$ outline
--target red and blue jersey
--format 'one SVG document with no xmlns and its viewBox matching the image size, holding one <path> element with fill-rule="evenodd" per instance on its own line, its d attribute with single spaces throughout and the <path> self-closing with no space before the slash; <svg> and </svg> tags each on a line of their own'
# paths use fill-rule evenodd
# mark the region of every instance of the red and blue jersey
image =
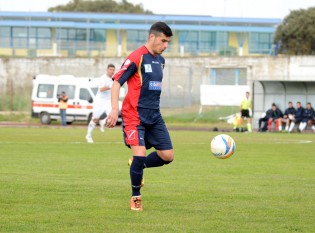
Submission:
<svg viewBox="0 0 315 233">
<path fill-rule="evenodd" d="M 121 86 L 126 82 L 128 86 L 128 92 L 123 102 L 122 109 L 122 114 L 125 124 L 136 123 L 140 121 L 141 113 L 139 113 L 139 109 L 146 109 L 159 110 L 160 106 L 160 99 L 163 75 L 163 71 L 165 60 L 161 55 L 152 55 L 145 46 L 142 46 L 129 55 L 120 69 L 113 77 L 113 79 L 118 81 Z"/>
</svg>

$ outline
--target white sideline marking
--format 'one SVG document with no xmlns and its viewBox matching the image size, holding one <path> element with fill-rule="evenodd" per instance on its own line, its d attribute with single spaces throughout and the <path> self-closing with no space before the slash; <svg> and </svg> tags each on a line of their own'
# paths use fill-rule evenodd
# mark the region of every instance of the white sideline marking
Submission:
<svg viewBox="0 0 315 233">
<path fill-rule="evenodd" d="M 36 145 L 41 144 L 90 144 L 85 141 L 67 142 L 51 142 L 53 141 L 45 142 L 36 142 L 34 141 L 30 142 L 26 142 L 10 141 L 0 141 L 0 144 L 38 144 Z M 91 145 L 94 144 L 123 144 L 123 142 L 93 142 L 95 143 L 91 143 Z"/>
<path fill-rule="evenodd" d="M 281 143 L 284 144 L 295 143 L 299 144 L 303 144 L 312 143 L 312 141 L 310 140 L 289 140 L 287 141 L 280 142 L 276 142 L 274 143 L 281 144 Z"/>
<path fill-rule="evenodd" d="M 38 144 L 36 145 L 41 144 L 89 144 L 85 141 L 81 141 L 65 142 L 56 142 L 58 141 L 52 142 L 53 141 L 45 142 L 37 142 L 33 141 L 29 142 L 7 141 L 0 141 L 0 144 Z M 278 144 L 287 144 L 291 143 L 300 144 L 306 144 L 314 142 L 310 140 L 297 140 L 291 139 L 293 140 L 278 140 L 273 143 Z M 186 142 L 174 143 L 173 141 L 173 144 L 184 144 L 197 145 L 201 145 L 210 144 L 210 142 L 200 142 L 192 143 Z M 105 142 L 95 142 L 92 144 L 90 145 L 97 144 L 122 144 L 125 142 L 119 141 L 120 142 L 116 141 L 117 142 L 112 141 L 109 141 Z M 266 143 L 270 143 L 270 141 L 261 140 L 260 142 L 264 141 Z M 248 142 L 244 142 L 245 145 Z"/>
</svg>

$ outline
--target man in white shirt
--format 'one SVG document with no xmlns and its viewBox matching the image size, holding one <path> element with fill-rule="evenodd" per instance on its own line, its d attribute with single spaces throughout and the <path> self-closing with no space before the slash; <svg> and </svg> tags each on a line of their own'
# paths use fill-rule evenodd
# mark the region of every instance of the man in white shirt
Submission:
<svg viewBox="0 0 315 233">
<path fill-rule="evenodd" d="M 113 75 L 115 71 L 115 66 L 112 64 L 108 64 L 106 74 L 102 75 L 100 78 L 98 91 L 94 100 L 93 107 L 93 114 L 92 119 L 89 124 L 87 132 L 86 139 L 88 143 L 93 143 L 92 134 L 93 131 L 97 124 L 98 122 L 100 125 L 100 129 L 103 133 L 104 131 L 104 126 L 106 122 L 106 118 L 109 113 L 111 110 L 111 88 L 113 83 L 112 78 Z"/>
</svg>

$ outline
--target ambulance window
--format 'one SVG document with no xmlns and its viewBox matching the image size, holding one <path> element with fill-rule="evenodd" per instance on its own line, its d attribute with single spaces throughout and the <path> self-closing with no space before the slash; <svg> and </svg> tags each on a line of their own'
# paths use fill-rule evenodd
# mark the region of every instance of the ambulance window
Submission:
<svg viewBox="0 0 315 233">
<path fill-rule="evenodd" d="M 84 88 L 81 88 L 80 90 L 79 99 L 82 100 L 90 100 L 92 98 L 88 90 Z"/>
<path fill-rule="evenodd" d="M 74 99 L 75 95 L 75 85 L 58 85 L 57 94 L 58 95 L 59 95 L 64 91 L 68 97 L 70 99 Z"/>
<path fill-rule="evenodd" d="M 98 87 L 95 87 L 91 88 L 93 93 L 95 94 L 93 95 L 96 95 L 99 88 Z"/>
<path fill-rule="evenodd" d="M 53 98 L 54 86 L 55 85 L 47 84 L 40 84 L 38 87 L 37 97 L 40 98 Z"/>
</svg>

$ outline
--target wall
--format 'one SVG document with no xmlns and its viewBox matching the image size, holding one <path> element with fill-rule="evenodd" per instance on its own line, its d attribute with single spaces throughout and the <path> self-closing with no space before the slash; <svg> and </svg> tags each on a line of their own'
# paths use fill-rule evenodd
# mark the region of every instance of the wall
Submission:
<svg viewBox="0 0 315 233">
<path fill-rule="evenodd" d="M 212 57 L 178 58 L 166 58 L 166 64 L 164 73 L 163 92 L 161 102 L 162 107 L 182 107 L 196 104 L 200 104 L 200 84 L 210 84 L 210 70 L 212 66 L 217 68 L 224 67 L 228 68 L 239 67 L 247 69 L 248 84 L 251 88 L 255 80 L 268 81 L 315 81 L 315 57 L 309 56 L 303 56 L 299 57 Z M 37 74 L 49 74 L 53 75 L 68 74 L 79 76 L 98 77 L 105 71 L 108 63 L 115 63 L 117 70 L 121 65 L 124 58 L 51 58 L 47 57 L 45 58 L 4 58 L 0 59 L 0 96 L 13 92 L 12 96 L 25 96 L 25 98 L 30 98 L 33 76 Z"/>
</svg>

